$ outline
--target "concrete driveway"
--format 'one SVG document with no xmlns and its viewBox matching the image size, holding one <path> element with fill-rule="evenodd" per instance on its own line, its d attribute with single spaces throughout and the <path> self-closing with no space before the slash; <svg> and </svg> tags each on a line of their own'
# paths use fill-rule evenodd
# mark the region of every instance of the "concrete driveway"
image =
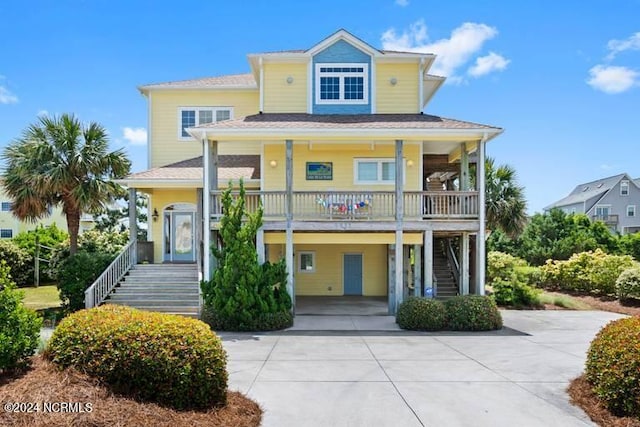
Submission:
<svg viewBox="0 0 640 427">
<path fill-rule="evenodd" d="M 359 326 L 340 333 L 329 316 L 297 316 L 297 330 L 265 335 L 221 334 L 229 356 L 230 388 L 242 391 L 261 404 L 264 410 L 263 426 L 493 426 L 578 426 L 593 425 L 582 411 L 570 404 L 565 390 L 570 380 L 582 373 L 587 347 L 597 331 L 608 322 L 623 316 L 611 313 L 592 311 L 507 311 L 502 313 L 507 329 L 497 333 L 409 333 L 391 330 L 391 318 L 371 317 L 359 319 Z"/>
</svg>

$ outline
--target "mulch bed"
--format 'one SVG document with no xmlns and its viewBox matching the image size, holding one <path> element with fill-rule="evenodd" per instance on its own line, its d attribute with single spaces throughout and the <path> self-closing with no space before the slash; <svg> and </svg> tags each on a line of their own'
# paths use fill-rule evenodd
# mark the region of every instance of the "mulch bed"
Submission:
<svg viewBox="0 0 640 427">
<path fill-rule="evenodd" d="M 594 309 L 612 312 L 634 316 L 640 316 L 640 300 L 629 300 L 622 303 L 617 299 L 613 297 L 599 297 L 587 295 L 579 295 L 571 294 L 570 296 L 587 304 Z"/>
<path fill-rule="evenodd" d="M 640 420 L 629 417 L 618 417 L 610 413 L 602 404 L 594 393 L 592 392 L 591 387 L 583 375 L 573 380 L 567 390 L 571 398 L 571 402 L 575 405 L 583 409 L 591 419 L 594 422 L 600 426 L 607 427 L 640 427 Z"/>
<path fill-rule="evenodd" d="M 96 427 L 109 426 L 165 426 L 169 427 L 232 426 L 250 427 L 259 426 L 262 418 L 262 411 L 259 405 L 237 392 L 228 392 L 228 404 L 223 408 L 204 411 L 177 411 L 151 403 L 142 403 L 129 398 L 113 394 L 96 380 L 71 369 L 60 371 L 54 365 L 37 355 L 33 359 L 32 368 L 22 374 L 10 376 L 0 374 L 0 406 L 10 402 L 32 402 L 40 404 L 39 412 L 31 413 L 9 413 L 0 408 L 0 425 L 21 427 L 86 426 Z M 73 402 L 82 404 L 91 403 L 91 412 L 60 413 L 44 412 L 43 402 Z M 50 409 L 59 410 L 61 405 L 50 405 Z"/>
</svg>

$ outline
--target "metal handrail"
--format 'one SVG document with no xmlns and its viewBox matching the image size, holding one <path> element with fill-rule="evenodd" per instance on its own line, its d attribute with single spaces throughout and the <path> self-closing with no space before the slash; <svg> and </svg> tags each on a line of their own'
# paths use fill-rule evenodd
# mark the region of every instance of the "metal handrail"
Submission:
<svg viewBox="0 0 640 427">
<path fill-rule="evenodd" d="M 458 288 L 460 287 L 460 268 L 459 263 L 456 256 L 455 250 L 454 250 L 450 239 L 446 239 L 446 245 L 445 249 L 449 262 L 452 267 L 452 271 Z"/>
<path fill-rule="evenodd" d="M 85 308 L 91 308 L 101 304 L 111 292 L 118 283 L 129 271 L 135 263 L 137 251 L 137 241 L 133 241 L 127 244 L 114 260 L 97 279 L 85 292 Z"/>
</svg>

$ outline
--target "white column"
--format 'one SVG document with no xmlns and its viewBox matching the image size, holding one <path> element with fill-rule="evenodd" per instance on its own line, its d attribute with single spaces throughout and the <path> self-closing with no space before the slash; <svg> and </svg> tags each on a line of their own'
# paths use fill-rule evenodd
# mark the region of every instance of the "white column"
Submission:
<svg viewBox="0 0 640 427">
<path fill-rule="evenodd" d="M 460 251 L 461 261 L 460 259 L 461 265 L 460 277 L 461 283 L 461 291 L 462 295 L 469 295 L 469 233 L 463 232 L 462 234 Z"/>
<path fill-rule="evenodd" d="M 461 148 L 460 171 L 460 191 L 468 191 L 470 186 L 469 173 L 469 158 L 466 146 L 466 143 L 461 143 Z"/>
<path fill-rule="evenodd" d="M 286 242 L 285 255 L 287 271 L 287 289 L 292 301 L 292 309 L 295 315 L 295 295 L 294 272 L 293 233 L 292 227 L 293 211 L 293 162 L 292 158 L 293 154 L 293 140 L 286 140 L 286 227 Z"/>
<path fill-rule="evenodd" d="M 211 167 L 210 162 L 210 148 L 207 138 L 202 138 L 203 152 L 203 220 L 202 224 L 203 250 L 203 280 L 209 280 L 211 276 L 210 273 L 210 265 L 211 227 L 210 223 L 211 219 L 211 188 L 209 176 L 209 171 Z"/>
<path fill-rule="evenodd" d="M 264 233 L 264 229 L 265 228 L 261 227 L 257 230 L 256 239 L 256 246 L 258 262 L 261 264 L 265 264 L 265 254 Z"/>
<path fill-rule="evenodd" d="M 422 278 L 422 249 L 421 245 L 414 245 L 414 296 L 418 297 L 422 296 L 422 283 L 423 285 Z"/>
<path fill-rule="evenodd" d="M 434 289 L 433 276 L 433 231 L 430 229 L 424 231 L 424 242 L 423 246 L 424 250 L 424 266 L 423 279 L 425 292 L 425 296 L 429 297 L 435 297 L 437 289 Z M 430 296 L 428 290 L 430 287 L 432 290 Z"/>
<path fill-rule="evenodd" d="M 396 221 L 395 244 L 395 300 L 393 303 L 393 314 L 395 314 L 399 305 L 402 301 L 404 283 L 403 282 L 403 228 L 404 206 L 404 199 L 403 195 L 404 185 L 403 179 L 404 175 L 403 148 L 403 140 L 395 140 L 395 186 L 396 208 L 396 213 L 395 217 Z"/>
<path fill-rule="evenodd" d="M 129 237 L 131 242 L 137 242 L 137 212 L 136 205 L 137 193 L 135 188 L 128 188 L 129 195 L 129 199 L 128 203 L 129 207 Z M 132 261 L 134 265 L 137 264 L 137 254 L 138 253 L 134 252 Z"/>
<path fill-rule="evenodd" d="M 478 144 L 477 174 L 478 190 L 479 216 L 479 229 L 477 237 L 477 276 L 478 285 L 476 291 L 479 295 L 485 295 L 485 272 L 486 244 L 485 218 L 486 212 L 485 202 L 486 198 L 485 193 L 486 189 L 485 174 L 485 149 L 486 135 Z"/>
</svg>

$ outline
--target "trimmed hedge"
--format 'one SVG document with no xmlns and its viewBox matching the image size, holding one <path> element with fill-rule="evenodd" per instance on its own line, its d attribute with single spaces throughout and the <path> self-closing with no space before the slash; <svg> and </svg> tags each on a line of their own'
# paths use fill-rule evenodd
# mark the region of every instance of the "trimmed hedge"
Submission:
<svg viewBox="0 0 640 427">
<path fill-rule="evenodd" d="M 58 274 L 58 287 L 63 307 L 66 311 L 71 312 L 85 308 L 85 291 L 106 269 L 114 259 L 114 255 L 108 253 L 94 252 L 89 252 L 81 250 L 65 259 L 60 266 Z"/>
<path fill-rule="evenodd" d="M 34 261 L 33 256 L 29 255 L 28 251 L 21 248 L 11 240 L 4 239 L 0 239 L 0 260 L 5 260 L 7 266 L 10 270 L 9 273 L 13 282 L 19 287 L 23 287 L 31 285 L 33 283 Z"/>
<path fill-rule="evenodd" d="M 494 300 L 488 296 L 468 295 L 463 296 L 457 296 L 447 300 L 445 304 L 447 311 L 448 321 L 448 325 L 451 330 L 468 331 L 477 331 L 496 330 L 502 328 L 503 323 L 500 313 Z"/>
<path fill-rule="evenodd" d="M 105 305 L 100 307 L 76 312 L 67 317 L 58 325 L 47 346 L 45 356 L 63 368 L 72 367 L 98 378 L 111 386 L 113 390 L 142 400 L 155 402 L 178 409 L 207 408 L 226 404 L 227 387 L 226 354 L 219 339 L 206 324 L 197 320 L 173 315 L 142 311 L 127 307 L 112 305 Z"/>
<path fill-rule="evenodd" d="M 634 268 L 628 269 L 622 272 L 616 281 L 616 294 L 619 299 L 636 298 L 640 299 L 640 270 L 639 266 Z"/>
<path fill-rule="evenodd" d="M 10 280 L 7 266 L 3 259 L 0 263 L 0 372 L 24 367 L 28 365 L 30 356 L 33 355 L 39 344 L 39 337 L 42 320 L 34 311 L 26 309 L 22 304 L 23 292 L 15 290 L 15 284 Z"/>
<path fill-rule="evenodd" d="M 411 330 L 435 331 L 444 329 L 447 324 L 447 314 L 444 304 L 440 301 L 431 299 L 416 297 L 410 297 L 399 306 L 397 313 L 396 321 L 401 328 Z"/>
<path fill-rule="evenodd" d="M 588 351 L 586 366 L 586 378 L 593 387 L 593 391 L 603 402 L 611 412 L 619 416 L 629 416 L 640 418 L 640 317 L 630 317 L 611 322 L 600 331 L 592 342 Z"/>
</svg>

